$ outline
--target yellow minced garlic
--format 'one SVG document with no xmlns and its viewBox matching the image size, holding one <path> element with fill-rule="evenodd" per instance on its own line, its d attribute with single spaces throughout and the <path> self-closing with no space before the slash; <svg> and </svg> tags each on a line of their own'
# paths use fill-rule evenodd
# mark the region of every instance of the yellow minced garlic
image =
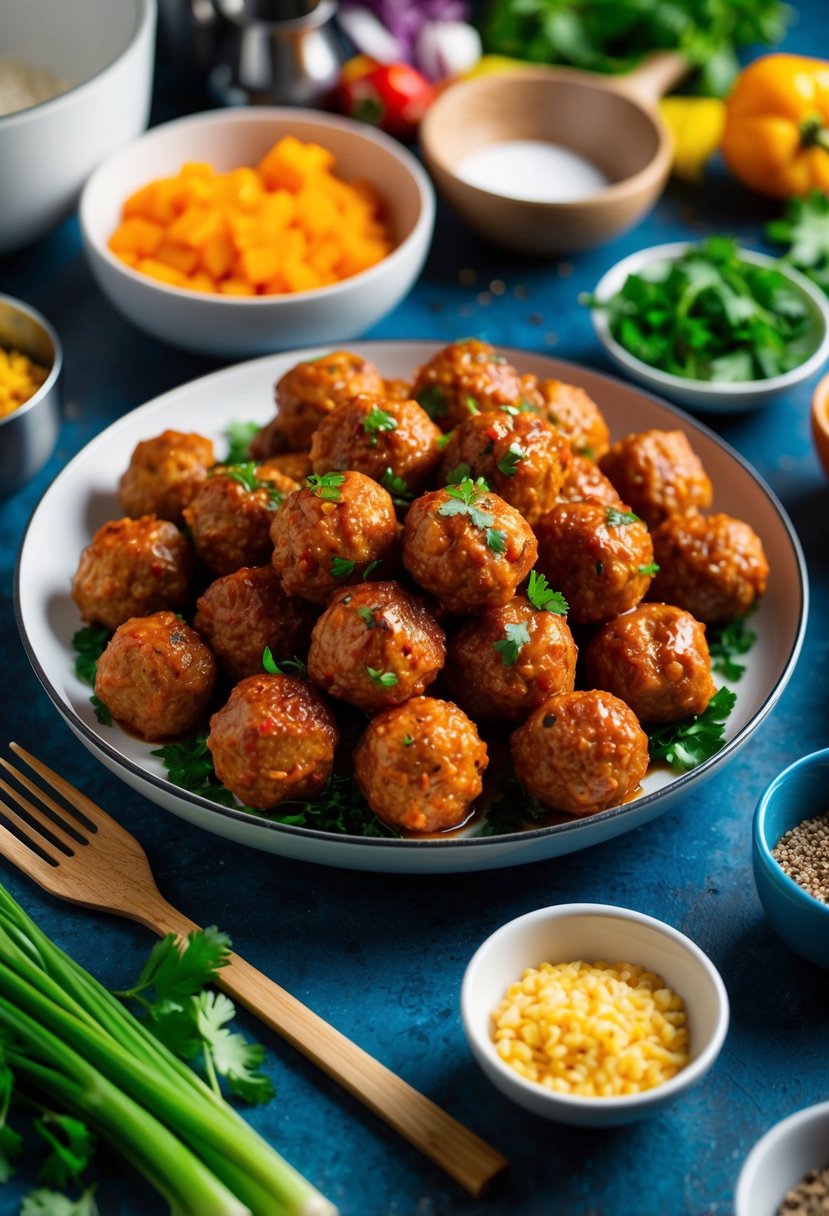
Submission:
<svg viewBox="0 0 829 1216">
<path fill-rule="evenodd" d="M 662 978 L 635 964 L 578 961 L 525 969 L 520 980 L 510 986 L 503 1001 L 493 1013 L 493 1036 L 499 1056 L 520 1075 L 554 1092 L 591 1097 L 635 1094 L 666 1082 L 689 1062 L 687 1019 L 682 998 L 666 987 Z"/>
<path fill-rule="evenodd" d="M 14 350 L 7 350 L 0 346 L 0 418 L 10 414 L 31 397 L 46 380 L 48 373 L 46 369 L 28 359 L 24 354 Z"/>
</svg>

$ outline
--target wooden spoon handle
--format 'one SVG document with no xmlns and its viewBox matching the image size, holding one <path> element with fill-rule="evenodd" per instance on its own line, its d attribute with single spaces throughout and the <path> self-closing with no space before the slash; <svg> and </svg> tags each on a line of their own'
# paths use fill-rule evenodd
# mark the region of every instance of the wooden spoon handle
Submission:
<svg viewBox="0 0 829 1216">
<path fill-rule="evenodd" d="M 483 1195 L 510 1165 L 501 1154 L 238 955 L 231 953 L 229 962 L 217 975 L 216 985 L 302 1053 L 477 1198 Z M 163 935 L 172 932 L 183 936 L 199 927 L 163 900 L 145 913 L 144 923 Z"/>
<path fill-rule="evenodd" d="M 657 51 L 650 54 L 635 68 L 627 73 L 607 78 L 607 82 L 614 90 L 623 92 L 637 100 L 646 104 L 656 105 L 659 99 L 688 74 L 691 66 L 687 59 L 677 52 L 667 51 Z"/>
</svg>

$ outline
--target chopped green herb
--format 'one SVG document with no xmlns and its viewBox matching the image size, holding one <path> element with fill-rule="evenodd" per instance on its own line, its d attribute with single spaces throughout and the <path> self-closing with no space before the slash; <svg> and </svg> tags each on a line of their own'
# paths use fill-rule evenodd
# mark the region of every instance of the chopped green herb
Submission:
<svg viewBox="0 0 829 1216">
<path fill-rule="evenodd" d="M 260 429 L 259 425 L 253 422 L 231 421 L 226 425 L 225 434 L 229 445 L 225 463 L 229 465 L 237 465 L 250 460 L 250 445 L 253 439 Z"/>
<path fill-rule="evenodd" d="M 724 745 L 725 723 L 736 702 L 736 694 L 726 687 L 721 687 L 714 695 L 703 713 L 682 721 L 653 727 L 648 731 L 650 757 L 654 760 L 664 760 L 674 769 L 681 772 L 693 769 L 718 752 Z"/>
<path fill-rule="evenodd" d="M 274 483 L 266 480 L 260 479 L 258 475 L 258 467 L 255 462 L 249 461 L 240 464 L 215 466 L 211 473 L 223 475 L 240 484 L 250 493 L 262 490 L 266 491 L 268 495 L 268 509 L 274 509 L 281 504 L 283 496 Z"/>
<path fill-rule="evenodd" d="M 351 577 L 357 564 L 354 560 L 344 559 L 338 556 L 332 557 L 331 572 L 334 577 L 339 579 Z"/>
<path fill-rule="evenodd" d="M 811 278 L 823 291 L 829 293 L 829 196 L 821 190 L 816 189 L 803 198 L 798 197 L 790 199 L 784 216 L 768 224 L 765 230 L 766 236 L 772 241 L 790 246 L 783 258 Z"/>
<path fill-rule="evenodd" d="M 500 835 L 520 831 L 542 822 L 550 816 L 549 810 L 528 796 L 512 772 L 504 772 L 499 775 L 498 781 L 499 795 L 488 804 L 485 818 L 481 831 L 482 836 Z"/>
<path fill-rule="evenodd" d="M 237 806 L 234 796 L 219 782 L 214 770 L 212 757 L 207 747 L 207 734 L 199 734 L 189 739 L 165 745 L 152 751 L 151 755 L 158 757 L 164 766 L 169 780 L 174 784 L 192 793 L 227 807 Z"/>
<path fill-rule="evenodd" d="M 437 420 L 445 416 L 447 409 L 447 404 L 444 392 L 437 384 L 430 384 L 416 395 L 416 399 L 432 420 Z"/>
<path fill-rule="evenodd" d="M 627 526 L 640 521 L 640 517 L 631 511 L 623 512 L 612 506 L 607 506 L 605 517 L 608 526 Z"/>
<path fill-rule="evenodd" d="M 105 726 L 111 726 L 113 722 L 112 714 L 108 707 L 103 703 L 97 695 L 93 693 L 89 699 L 99 723 Z"/>
<path fill-rule="evenodd" d="M 263 669 L 268 673 L 294 676 L 301 679 L 307 678 L 307 666 L 303 660 L 296 656 L 277 662 L 274 658 L 270 647 L 266 646 L 263 651 L 262 660 Z"/>
<path fill-rule="evenodd" d="M 640 575 L 647 576 L 654 576 L 658 573 L 660 568 L 659 564 L 655 562 L 645 564 L 641 564 L 637 567 L 637 571 Z"/>
<path fill-rule="evenodd" d="M 370 678 L 373 685 L 385 688 L 394 686 L 398 684 L 398 678 L 396 674 L 392 672 L 382 672 L 370 666 L 366 666 L 366 670 Z"/>
<path fill-rule="evenodd" d="M 97 662 L 112 636 L 112 630 L 102 626 L 85 626 L 72 635 L 72 645 L 76 653 L 74 668 L 76 674 L 81 681 L 93 687 L 95 682 L 97 666 Z"/>
<path fill-rule="evenodd" d="M 453 437 L 454 431 L 450 431 L 440 435 L 437 439 L 436 442 L 437 449 L 440 451 L 444 450 L 448 445 Z"/>
<path fill-rule="evenodd" d="M 470 465 L 466 462 L 461 462 L 452 469 L 446 478 L 446 485 L 454 485 L 471 478 L 471 470 Z"/>
<path fill-rule="evenodd" d="M 465 515 L 469 517 L 474 526 L 487 530 L 487 543 L 494 549 L 504 535 L 493 528 L 494 516 L 491 512 L 485 510 L 479 505 L 484 496 L 489 492 L 489 487 L 482 477 L 473 482 L 470 478 L 464 478 L 456 485 L 447 485 L 444 490 L 449 499 L 438 508 L 438 514 L 447 517 L 455 515 Z M 490 533 L 493 533 L 493 541 L 490 540 Z"/>
<path fill-rule="evenodd" d="M 317 497 L 326 501 L 337 502 L 341 501 L 341 495 L 340 488 L 345 481 L 345 473 L 329 472 L 321 475 L 311 474 L 306 477 L 306 485 Z"/>
<path fill-rule="evenodd" d="M 365 622 L 369 629 L 373 628 L 376 624 L 376 622 L 374 614 L 375 610 L 366 606 L 362 606 L 357 609 L 357 613 Z"/>
<path fill-rule="evenodd" d="M 561 592 L 553 590 L 544 574 L 534 570 L 530 572 L 527 589 L 527 598 L 534 608 L 539 611 L 548 611 L 557 615 L 566 615 L 569 610 L 569 605 Z"/>
<path fill-rule="evenodd" d="M 502 474 L 511 478 L 514 477 L 520 463 L 527 457 L 527 453 L 516 443 L 511 443 L 506 453 L 497 463 L 497 467 Z"/>
<path fill-rule="evenodd" d="M 725 625 L 718 627 L 709 627 L 707 631 L 707 639 L 712 669 L 726 679 L 736 681 L 745 673 L 746 665 L 736 661 L 737 656 L 745 655 L 753 646 L 757 638 L 757 634 L 747 628 L 745 618 L 738 618 Z"/>
<path fill-rule="evenodd" d="M 387 466 L 380 483 L 391 495 L 396 506 L 408 506 L 412 499 L 412 494 L 404 479 L 394 474 L 391 468 Z"/>
<path fill-rule="evenodd" d="M 402 739 L 402 745 L 405 747 L 409 747 L 413 745 L 414 741 L 413 737 L 409 734 L 405 734 Z"/>
<path fill-rule="evenodd" d="M 492 527 L 486 528 L 486 541 L 489 548 L 494 552 L 498 554 L 502 554 L 506 552 L 506 547 L 507 535 L 505 531 Z"/>
<path fill-rule="evenodd" d="M 374 405 L 371 410 L 364 418 L 362 424 L 363 430 L 371 436 L 370 443 L 376 446 L 378 441 L 377 436 L 379 432 L 389 432 L 397 429 L 397 422 L 392 415 Z"/>
<path fill-rule="evenodd" d="M 493 647 L 500 657 L 502 662 L 505 666 L 514 666 L 518 661 L 521 650 L 530 640 L 530 636 L 527 624 L 523 622 L 507 623 L 504 630 L 505 637 L 493 643 Z"/>
<path fill-rule="evenodd" d="M 374 837 L 397 837 L 399 833 L 376 818 L 368 806 L 352 775 L 334 773 L 317 798 L 304 801 L 285 801 L 268 811 L 268 817 L 277 822 L 343 835 Z"/>
<path fill-rule="evenodd" d="M 471 396 L 466 398 L 466 408 L 470 415 L 476 416 L 480 415 L 481 411 L 475 399 Z"/>
<path fill-rule="evenodd" d="M 363 571 L 363 578 L 368 579 L 370 574 L 382 565 L 382 559 L 376 559 L 366 565 Z"/>
<path fill-rule="evenodd" d="M 38 1175 L 38 1181 L 47 1186 L 65 1189 L 70 1183 L 79 1182 L 82 1174 L 88 1167 L 94 1154 L 96 1143 L 95 1138 L 83 1122 L 71 1116 L 49 1111 L 35 1119 L 33 1127 L 51 1148 Z"/>
</svg>

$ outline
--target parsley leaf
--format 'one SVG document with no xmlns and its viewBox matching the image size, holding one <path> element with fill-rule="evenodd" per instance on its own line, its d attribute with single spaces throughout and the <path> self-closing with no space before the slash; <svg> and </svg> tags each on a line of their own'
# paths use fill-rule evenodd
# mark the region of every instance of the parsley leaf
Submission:
<svg viewBox="0 0 829 1216">
<path fill-rule="evenodd" d="M 387 466 L 380 483 L 392 496 L 396 506 L 409 506 L 413 496 L 407 484 L 403 478 L 394 474 L 391 468 Z"/>
<path fill-rule="evenodd" d="M 34 1127 L 51 1148 L 39 1172 L 38 1182 L 63 1189 L 71 1183 L 78 1183 L 84 1170 L 88 1167 L 95 1150 L 95 1138 L 83 1122 L 69 1115 L 47 1112 L 34 1120 Z"/>
<path fill-rule="evenodd" d="M 251 460 L 243 463 L 214 466 L 210 471 L 209 475 L 223 475 L 240 484 L 250 493 L 262 490 L 268 493 L 268 509 L 274 509 L 282 503 L 283 496 L 273 482 L 259 478 L 257 464 Z"/>
<path fill-rule="evenodd" d="M 551 814 L 548 809 L 529 797 L 523 789 L 514 774 L 503 772 L 498 779 L 499 796 L 488 803 L 485 819 L 481 831 L 482 836 L 499 835 L 519 831 L 545 820 Z"/>
<path fill-rule="evenodd" d="M 493 647 L 500 657 L 502 662 L 505 666 L 514 666 L 518 661 L 521 650 L 530 640 L 530 636 L 527 624 L 523 622 L 507 623 L 504 630 L 505 637 L 493 643 Z"/>
<path fill-rule="evenodd" d="M 329 472 L 321 475 L 309 474 L 306 478 L 306 485 L 317 497 L 326 501 L 337 502 L 341 501 L 341 495 L 340 488 L 345 481 L 345 474 L 336 472 Z"/>
<path fill-rule="evenodd" d="M 394 837 L 400 834 L 376 818 L 368 806 L 352 774 L 333 773 L 317 798 L 304 801 L 286 801 L 279 804 L 269 812 L 269 817 L 278 822 L 344 835 L 375 837 Z"/>
<path fill-rule="evenodd" d="M 229 446 L 226 461 L 226 465 L 235 465 L 248 461 L 250 457 L 250 445 L 253 439 L 260 429 L 257 423 L 252 422 L 230 421 L 224 430 Z"/>
<path fill-rule="evenodd" d="M 331 574 L 336 578 L 340 579 L 350 577 L 353 573 L 356 567 L 356 561 L 336 556 L 332 558 L 331 567 Z"/>
<path fill-rule="evenodd" d="M 75 672 L 79 679 L 89 685 L 94 687 L 96 674 L 97 662 L 112 636 L 112 630 L 102 626 L 86 626 L 75 632 L 72 637 L 72 645 L 76 652 L 74 667 Z"/>
<path fill-rule="evenodd" d="M 506 545 L 507 535 L 503 530 L 492 527 L 486 528 L 486 543 L 491 550 L 498 554 L 503 554 L 506 550 Z"/>
<path fill-rule="evenodd" d="M 829 292 L 829 197 L 823 191 L 815 189 L 805 197 L 792 198 L 789 202 L 784 216 L 767 224 L 765 234 L 771 241 L 789 246 L 784 259 L 813 279 L 825 291 Z"/>
<path fill-rule="evenodd" d="M 757 635 L 746 627 L 745 617 L 737 619 L 719 627 L 709 627 L 707 638 L 712 670 L 729 680 L 736 681 L 743 675 L 746 669 L 745 665 L 736 661 L 737 656 L 745 655 L 754 645 Z"/>
<path fill-rule="evenodd" d="M 486 531 L 486 544 L 495 552 L 500 554 L 506 551 L 506 532 L 494 527 L 494 515 L 479 505 L 484 495 L 490 491 L 485 480 L 481 476 L 474 482 L 466 476 L 457 484 L 450 484 L 445 487 L 445 492 L 449 497 L 449 501 L 443 503 L 438 509 L 438 514 L 448 517 L 456 515 L 465 515 L 469 517 L 473 525 Z"/>
<path fill-rule="evenodd" d="M 473 416 L 477 416 L 480 415 L 481 411 L 476 401 L 473 397 L 469 396 L 466 400 L 466 408 L 469 414 Z"/>
<path fill-rule="evenodd" d="M 445 485 L 456 485 L 465 480 L 471 478 L 471 466 L 466 462 L 461 462 L 450 471 L 445 480 Z"/>
<path fill-rule="evenodd" d="M 265 1060 L 265 1050 L 261 1044 L 249 1042 L 241 1033 L 231 1031 L 226 1027 L 236 1013 L 233 1002 L 223 993 L 209 990 L 201 992 L 195 999 L 196 1009 L 195 1022 L 203 1047 L 208 1076 L 217 1073 L 226 1079 L 230 1092 L 252 1104 L 267 1103 L 275 1094 L 273 1083 L 260 1069 Z"/>
<path fill-rule="evenodd" d="M 447 404 L 444 392 L 438 385 L 432 384 L 419 391 L 415 399 L 430 417 L 434 421 L 444 417 L 447 411 Z"/>
<path fill-rule="evenodd" d="M 396 674 L 392 672 L 382 672 L 370 666 L 366 666 L 366 670 L 371 680 L 372 684 L 378 687 L 392 687 L 398 684 L 398 678 Z"/>
<path fill-rule="evenodd" d="M 113 722 L 113 717 L 111 711 L 97 695 L 93 693 L 89 698 L 90 702 L 93 707 L 97 721 L 102 725 L 107 726 L 112 726 Z"/>
<path fill-rule="evenodd" d="M 19 1216 L 98 1216 L 98 1208 L 94 1198 L 94 1187 L 89 1187 L 74 1201 L 67 1195 L 43 1188 L 32 1190 L 24 1197 L 20 1209 Z"/>
<path fill-rule="evenodd" d="M 366 606 L 362 606 L 357 609 L 357 613 L 364 621 L 369 629 L 374 628 L 377 622 L 376 622 L 374 614 L 375 610 Z"/>
<path fill-rule="evenodd" d="M 724 735 L 725 723 L 736 702 L 736 694 L 726 687 L 721 687 L 714 695 L 703 713 L 681 721 L 654 726 L 648 731 L 651 760 L 664 760 L 676 771 L 687 771 L 696 767 L 715 754 L 725 745 Z"/>
<path fill-rule="evenodd" d="M 277 674 L 288 675 L 303 679 L 307 678 L 307 664 L 297 656 L 277 662 L 274 658 L 270 647 L 266 646 L 263 651 L 262 660 L 263 669 L 270 674 Z"/>
<path fill-rule="evenodd" d="M 362 425 L 363 431 L 370 435 L 370 443 L 376 447 L 378 441 L 377 437 L 378 433 L 397 430 L 397 422 L 393 416 L 375 405 L 363 419 Z"/>
<path fill-rule="evenodd" d="M 526 458 L 527 454 L 517 443 L 511 443 L 506 453 L 497 463 L 497 467 L 502 474 L 511 478 L 514 477 L 520 463 Z"/>
<path fill-rule="evenodd" d="M 439 436 L 436 441 L 436 446 L 439 451 L 443 450 L 447 447 L 453 436 L 454 431 L 449 431 Z"/>
<path fill-rule="evenodd" d="M 623 512 L 612 506 L 606 506 L 606 522 L 608 526 L 626 526 L 640 521 L 640 517 L 631 511 Z"/>
<path fill-rule="evenodd" d="M 526 595 L 529 601 L 537 611 L 548 611 L 558 615 L 566 615 L 569 610 L 569 606 L 562 593 L 552 589 L 545 575 L 533 569 L 529 576 Z"/>
<path fill-rule="evenodd" d="M 227 807 L 237 807 L 236 799 L 216 778 L 211 755 L 207 747 L 207 734 L 201 734 L 183 741 L 167 744 L 150 752 L 162 761 L 170 781 L 181 788 Z"/>
<path fill-rule="evenodd" d="M 637 568 L 637 573 L 644 576 L 654 576 L 658 573 L 660 568 L 659 564 L 655 562 L 644 564 L 640 564 Z"/>
</svg>

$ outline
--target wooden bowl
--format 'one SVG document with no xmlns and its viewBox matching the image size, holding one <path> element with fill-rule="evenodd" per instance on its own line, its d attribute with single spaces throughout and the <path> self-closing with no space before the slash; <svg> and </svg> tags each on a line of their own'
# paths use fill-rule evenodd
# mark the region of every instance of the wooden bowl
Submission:
<svg viewBox="0 0 829 1216">
<path fill-rule="evenodd" d="M 474 78 L 452 85 L 432 104 L 421 125 L 420 138 L 424 159 L 439 192 L 468 225 L 493 244 L 518 252 L 545 255 L 568 253 L 603 244 L 635 224 L 656 201 L 668 178 L 672 156 L 671 140 L 655 106 L 658 98 L 688 70 L 685 61 L 676 55 L 657 53 L 626 77 L 606 77 L 568 68 L 526 67 Z M 515 140 L 542 141 L 559 145 L 585 158 L 604 173 L 610 184 L 577 201 L 539 201 L 510 196 L 508 181 L 502 191 L 475 186 L 458 174 L 458 165 L 465 156 L 489 145 Z"/>
</svg>

